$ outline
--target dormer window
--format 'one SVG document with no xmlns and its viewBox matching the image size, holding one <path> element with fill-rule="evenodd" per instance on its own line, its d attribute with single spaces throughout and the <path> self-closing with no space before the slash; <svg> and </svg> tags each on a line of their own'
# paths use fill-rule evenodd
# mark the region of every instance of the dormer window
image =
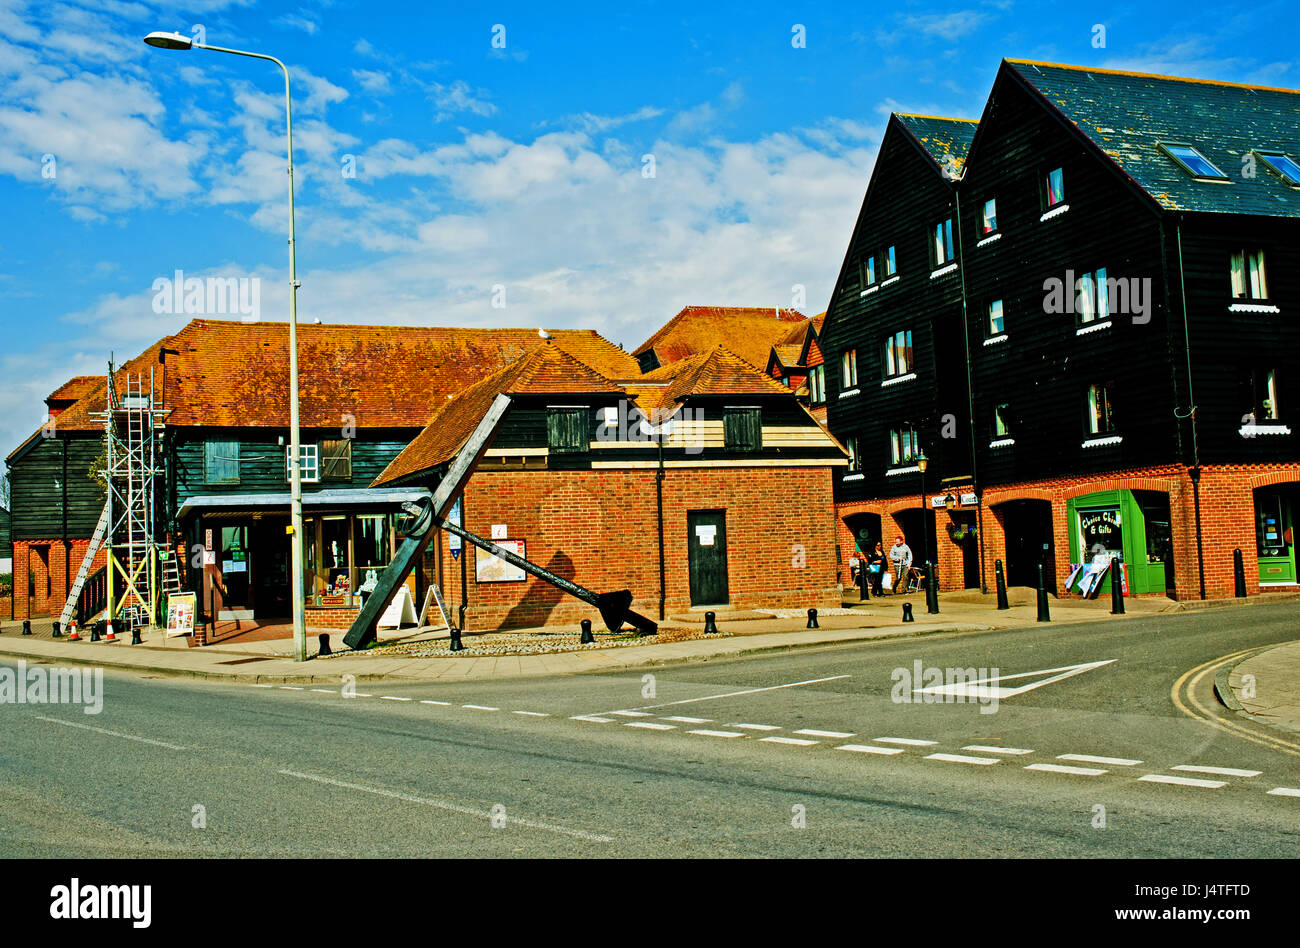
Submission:
<svg viewBox="0 0 1300 948">
<path fill-rule="evenodd" d="M 1300 161 L 1286 154 L 1269 152 L 1258 152 L 1259 156 L 1268 167 L 1288 184 L 1294 187 L 1300 187 Z"/>
<path fill-rule="evenodd" d="M 1193 146 L 1182 143 L 1159 143 L 1159 148 L 1168 155 L 1190 176 L 1197 179 L 1227 181 L 1227 176 Z"/>
</svg>

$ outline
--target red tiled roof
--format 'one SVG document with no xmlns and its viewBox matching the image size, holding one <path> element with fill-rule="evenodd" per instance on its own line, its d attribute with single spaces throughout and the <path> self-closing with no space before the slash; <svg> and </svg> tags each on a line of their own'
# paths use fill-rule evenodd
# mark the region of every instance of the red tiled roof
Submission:
<svg viewBox="0 0 1300 948">
<path fill-rule="evenodd" d="M 535 329 L 480 329 L 313 324 L 298 326 L 300 424 L 304 427 L 338 427 L 347 414 L 363 427 L 422 427 L 444 399 L 548 344 Z M 122 367 L 119 380 L 128 372 L 147 374 L 151 364 L 159 377 L 158 350 L 166 346 L 165 397 L 169 426 L 288 427 L 288 324 L 196 320 Z M 551 345 L 608 378 L 635 378 L 640 372 L 634 359 L 592 330 L 550 330 Z M 89 413 L 103 410 L 102 394 L 81 399 L 57 420 L 60 430 L 84 430 L 101 426 Z"/>
<path fill-rule="evenodd" d="M 80 376 L 72 378 L 46 397 L 46 402 L 74 402 L 86 395 L 90 394 L 97 389 L 102 392 L 105 384 L 105 376 L 100 374 L 95 376 Z"/>
<path fill-rule="evenodd" d="M 661 367 L 699 353 L 709 352 L 714 346 L 724 343 L 732 347 L 739 356 L 754 365 L 766 365 L 770 347 L 792 331 L 791 323 L 804 323 L 806 318 L 795 310 L 774 308 L 687 306 L 633 352 L 634 356 L 653 350 Z"/>
<path fill-rule="evenodd" d="M 790 394 L 790 390 L 719 344 L 708 351 L 660 368 L 643 376 L 643 382 L 670 381 L 659 403 L 679 401 L 692 396 Z"/>
</svg>

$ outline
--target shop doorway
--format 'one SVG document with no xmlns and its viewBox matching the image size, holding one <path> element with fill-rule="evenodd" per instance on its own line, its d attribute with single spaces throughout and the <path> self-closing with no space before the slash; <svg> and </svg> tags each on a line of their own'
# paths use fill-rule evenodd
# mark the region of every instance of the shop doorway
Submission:
<svg viewBox="0 0 1300 948">
<path fill-rule="evenodd" d="M 690 597 L 692 605 L 725 605 L 729 603 L 729 588 L 727 564 L 726 521 L 725 510 L 688 511 L 688 548 Z"/>
<path fill-rule="evenodd" d="M 893 516 L 900 526 L 906 543 L 912 551 L 914 565 L 918 567 L 927 562 L 935 560 L 938 540 L 935 531 L 936 519 L 932 510 L 922 510 L 919 506 L 896 512 Z M 883 544 L 886 555 L 896 538 L 896 534 L 885 537 Z"/>
<path fill-rule="evenodd" d="M 1042 563 L 1045 585 L 1050 592 L 1056 594 L 1056 573 L 1051 501 L 1039 500 L 1014 500 L 997 505 L 992 509 L 1002 521 L 1006 546 L 1005 572 L 1007 585 L 1037 587 L 1038 579 L 1038 565 Z"/>
<path fill-rule="evenodd" d="M 255 620 L 290 616 L 290 583 L 288 565 L 290 554 L 290 538 L 286 531 L 288 518 L 256 518 L 248 529 L 251 549 L 256 550 L 256 562 L 249 580 L 251 588 L 251 606 Z"/>
<path fill-rule="evenodd" d="M 1294 531 L 1298 489 L 1291 485 L 1274 485 L 1267 488 L 1261 488 L 1254 491 L 1256 526 L 1258 577 L 1261 586 L 1282 586 L 1295 585 L 1297 581 L 1296 551 Z"/>
</svg>

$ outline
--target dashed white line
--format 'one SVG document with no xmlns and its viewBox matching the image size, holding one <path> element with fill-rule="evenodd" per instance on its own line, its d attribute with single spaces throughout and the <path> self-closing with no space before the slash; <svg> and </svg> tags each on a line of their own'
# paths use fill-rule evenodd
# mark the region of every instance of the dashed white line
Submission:
<svg viewBox="0 0 1300 948">
<path fill-rule="evenodd" d="M 848 738 L 854 736 L 854 732 L 844 732 L 808 729 L 800 729 L 793 732 L 795 734 L 838 739 Z"/>
<path fill-rule="evenodd" d="M 1273 795 L 1293 797 L 1300 797 L 1300 788 L 1278 787 L 1267 791 L 1268 795 Z"/>
<path fill-rule="evenodd" d="M 996 754 L 1017 755 L 1026 755 L 1035 752 L 1031 749 L 1014 748 L 985 745 L 968 745 L 961 748 L 964 750 L 984 752 Z"/>
<path fill-rule="evenodd" d="M 462 704 L 463 709 L 477 710 L 493 712 L 501 710 L 498 707 L 484 706 L 469 704 Z"/>
<path fill-rule="evenodd" d="M 759 739 L 763 742 L 768 742 L 799 746 L 809 746 L 821 743 L 818 741 L 805 739 L 776 736 L 770 736 Z"/>
<path fill-rule="evenodd" d="M 1225 776 L 1248 777 L 1255 777 L 1260 775 L 1263 771 L 1232 768 L 1192 765 L 1178 765 L 1171 768 L 1172 770 Z"/>
<path fill-rule="evenodd" d="M 767 731 L 781 730 L 779 726 L 768 725 L 764 724 L 740 723 L 730 723 L 725 726 L 744 730 Z"/>
<path fill-rule="evenodd" d="M 944 753 L 927 754 L 925 759 L 981 765 L 992 765 L 1000 762 L 998 759 L 989 757 L 975 757 L 963 755 Z"/>
<path fill-rule="evenodd" d="M 1091 763 L 1106 764 L 1116 766 L 1135 766 L 1141 764 L 1141 760 L 1119 758 L 1081 754 L 1065 754 L 1057 755 L 1057 759 Z"/>
<path fill-rule="evenodd" d="M 420 703 L 443 706 L 450 706 L 451 702 L 442 701 L 431 699 L 421 699 Z"/>
<path fill-rule="evenodd" d="M 1147 774 L 1137 779 L 1142 782 L 1150 782 L 1217 789 L 1226 785 L 1226 781 L 1218 781 L 1158 774 Z"/>
<path fill-rule="evenodd" d="M 301 686 L 297 686 L 281 685 L 280 688 L 284 690 L 295 690 L 302 691 L 306 689 Z"/>
<path fill-rule="evenodd" d="M 386 700 L 407 702 L 414 700 L 408 697 L 384 695 L 380 696 L 381 700 Z"/>
<path fill-rule="evenodd" d="M 697 724 L 701 724 L 712 723 L 712 719 L 706 719 L 694 717 L 680 716 L 664 716 L 663 720 L 682 723 Z"/>
<path fill-rule="evenodd" d="M 653 709 L 703 701 L 721 699 L 775 690 L 843 679 L 851 676 L 847 674 L 764 687 L 743 690 L 669 702 L 656 705 L 642 706 L 641 710 Z"/>
<path fill-rule="evenodd" d="M 602 717 L 595 715 L 576 715 L 571 717 L 572 720 L 577 720 L 595 723 L 613 723 L 613 718 Z"/>
<path fill-rule="evenodd" d="M 107 729 L 56 718 L 37 715 L 37 719 L 70 727 L 87 730 L 105 735 L 112 736 L 175 750 L 186 750 L 184 746 Z"/>
<path fill-rule="evenodd" d="M 705 736 L 724 738 L 730 738 L 743 737 L 743 733 L 736 731 L 727 731 L 703 729 L 691 730 L 688 733 Z"/>
<path fill-rule="evenodd" d="M 369 693 L 353 693 L 350 697 L 357 698 L 368 698 L 374 696 Z"/>
<path fill-rule="evenodd" d="M 931 746 L 937 744 L 937 741 L 920 739 L 889 737 L 879 737 L 874 740 L 880 743 L 908 745 L 909 746 Z"/>
<path fill-rule="evenodd" d="M 444 810 L 483 819 L 498 819 L 496 814 L 440 800 L 373 787 L 341 781 L 326 777 L 286 770 L 278 770 L 280 774 L 325 784 L 433 807 Z M 558 825 L 534 821 L 514 816 L 505 816 L 507 823 L 514 824 L 598 842 L 613 842 L 613 837 Z"/>
<path fill-rule="evenodd" d="M 312 688 L 311 691 L 317 693 L 338 694 L 337 690 L 332 689 Z"/>
<path fill-rule="evenodd" d="M 851 744 L 839 745 L 836 749 L 840 750 L 883 755 L 893 755 L 905 753 L 902 748 L 894 747 L 881 747 L 869 745 Z"/>
<path fill-rule="evenodd" d="M 251 687 L 260 688 L 270 688 L 274 687 L 274 685 L 266 683 L 252 683 Z"/>
<path fill-rule="evenodd" d="M 637 728 L 657 730 L 675 730 L 677 726 L 658 722 L 636 721 L 624 722 L 624 726 Z"/>
<path fill-rule="evenodd" d="M 539 717 L 550 716 L 549 713 L 521 710 L 516 710 L 511 713 L 518 715 Z"/>
<path fill-rule="evenodd" d="M 1101 769 L 1078 767 L 1043 763 L 1027 765 L 1024 769 L 1066 774 L 1094 776 L 1105 774 L 1109 771 Z"/>
<path fill-rule="evenodd" d="M 631 717 L 648 717 L 653 716 L 648 712 L 632 710 L 617 710 L 619 711 L 604 712 L 607 714 Z"/>
</svg>

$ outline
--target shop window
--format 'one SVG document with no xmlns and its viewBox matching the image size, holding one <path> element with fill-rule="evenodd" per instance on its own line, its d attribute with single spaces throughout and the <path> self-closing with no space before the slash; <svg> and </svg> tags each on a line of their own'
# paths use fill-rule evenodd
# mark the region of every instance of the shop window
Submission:
<svg viewBox="0 0 1300 948">
<path fill-rule="evenodd" d="M 354 530 L 354 554 L 359 580 L 364 580 L 363 570 L 373 569 L 379 571 L 389 564 L 389 517 L 383 514 L 356 516 Z"/>
<path fill-rule="evenodd" d="M 299 444 L 299 478 L 301 483 L 314 483 L 320 481 L 319 448 L 317 444 Z M 292 481 L 292 446 L 286 446 L 285 478 L 287 483 Z"/>
<path fill-rule="evenodd" d="M 352 439 L 342 439 L 340 440 L 325 440 L 320 443 L 320 450 L 321 480 L 340 481 L 352 481 Z"/>
<path fill-rule="evenodd" d="M 1263 300 L 1268 298 L 1268 292 L 1265 268 L 1264 251 L 1260 249 L 1245 249 L 1232 252 L 1230 258 L 1230 277 L 1232 297 L 1236 299 L 1250 299 Z"/>
<path fill-rule="evenodd" d="M 220 441 L 210 440 L 203 443 L 204 457 L 204 484 L 238 484 L 240 480 L 239 462 L 240 458 L 240 441 Z"/>
<path fill-rule="evenodd" d="M 997 231 L 997 217 L 996 202 L 995 198 L 989 198 L 984 202 L 983 207 L 981 225 L 981 234 L 988 235 Z"/>
<path fill-rule="evenodd" d="M 1119 506 L 1096 507 L 1077 511 L 1080 545 L 1080 562 L 1089 562 L 1100 555 L 1107 559 L 1113 557 L 1123 558 L 1123 534 L 1122 515 Z"/>
<path fill-rule="evenodd" d="M 322 516 L 321 529 L 321 562 L 324 580 L 327 586 L 326 594 L 331 595 L 349 594 L 352 592 L 350 580 L 349 529 L 349 519 L 346 515 Z"/>
<path fill-rule="evenodd" d="M 1262 557 L 1278 557 L 1287 555 L 1291 531 L 1284 520 L 1284 513 L 1281 495 L 1276 493 L 1261 493 L 1256 499 L 1257 535 L 1257 556 Z"/>
<path fill-rule="evenodd" d="M 724 443 L 726 449 L 735 452 L 758 452 L 762 446 L 761 409 L 754 407 L 726 408 L 723 415 Z"/>
<path fill-rule="evenodd" d="M 848 349 L 841 356 L 841 391 L 856 388 L 858 383 L 856 349 Z"/>
<path fill-rule="evenodd" d="M 913 361 L 912 333 L 908 330 L 897 332 L 885 339 L 883 357 L 884 376 L 890 378 L 905 375 L 913 370 Z"/>
<path fill-rule="evenodd" d="M 548 408 L 547 424 L 548 450 L 555 454 L 578 454 L 587 453 L 590 448 L 590 436 L 588 414 L 585 408 L 573 407 L 569 408 Z"/>
<path fill-rule="evenodd" d="M 917 434 L 911 425 L 890 431 L 890 461 L 894 466 L 912 463 L 917 454 Z"/>
<path fill-rule="evenodd" d="M 1100 268 L 1095 271 L 1082 274 L 1076 281 L 1075 289 L 1076 295 L 1076 310 L 1081 325 L 1109 318 L 1110 314 L 1106 268 Z"/>
<path fill-rule="evenodd" d="M 1113 408 L 1113 382 L 1091 385 L 1088 391 L 1087 414 L 1088 430 L 1091 435 L 1110 434 L 1115 431 Z"/>
</svg>

